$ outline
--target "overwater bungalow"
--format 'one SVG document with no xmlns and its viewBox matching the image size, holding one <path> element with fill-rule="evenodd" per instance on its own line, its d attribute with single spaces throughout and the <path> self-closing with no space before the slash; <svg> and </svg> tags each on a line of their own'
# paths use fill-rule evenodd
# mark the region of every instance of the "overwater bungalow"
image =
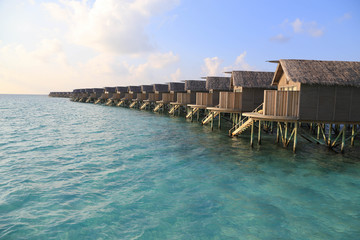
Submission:
<svg viewBox="0 0 360 240">
<path fill-rule="evenodd" d="M 78 101 L 79 102 L 86 102 L 86 101 L 89 97 L 90 95 L 93 91 L 93 89 L 87 88 L 88 89 L 83 89 L 79 90 L 81 91 L 80 97 Z"/>
<path fill-rule="evenodd" d="M 209 114 L 202 120 L 202 124 L 206 124 L 210 122 L 213 128 L 214 119 L 217 117 L 218 121 L 218 127 L 221 128 L 221 118 L 225 117 L 230 119 L 234 125 L 241 120 L 243 112 L 256 111 L 261 111 L 261 107 L 263 102 L 264 90 L 273 88 L 271 84 L 274 73 L 272 72 L 244 71 L 231 71 L 231 86 L 232 92 L 228 92 L 220 91 L 219 96 L 219 104 L 215 107 L 208 107 Z"/>
<path fill-rule="evenodd" d="M 198 80 L 185 80 L 185 92 L 181 92 L 177 93 L 177 97 L 176 101 L 169 103 L 173 106 L 172 107 L 169 112 L 171 114 L 175 114 L 175 112 L 177 112 L 179 116 L 181 112 L 186 112 L 187 108 L 187 105 L 196 103 L 196 94 L 199 92 L 207 92 L 206 87 L 206 81 Z"/>
<path fill-rule="evenodd" d="M 89 97 L 87 98 L 86 103 L 96 103 L 96 102 L 100 97 L 104 91 L 104 89 L 102 88 L 93 88 L 91 93 L 89 93 Z"/>
<path fill-rule="evenodd" d="M 186 117 L 187 118 L 192 120 L 195 113 L 197 115 L 197 119 L 199 122 L 200 116 L 204 117 L 207 108 L 212 107 L 216 107 L 219 103 L 219 97 L 220 91 L 231 91 L 231 77 L 221 77 L 209 76 L 205 78 L 206 80 L 206 90 L 209 92 L 196 92 L 196 104 L 189 104 L 188 107 L 190 108 Z"/>
<path fill-rule="evenodd" d="M 96 104 L 101 103 L 105 103 L 111 98 L 112 98 L 116 91 L 116 88 L 114 87 L 106 87 L 102 89 L 101 96 L 97 98 L 97 99 L 94 103 Z"/>
<path fill-rule="evenodd" d="M 272 81 L 272 85 L 277 87 L 277 90 L 268 90 L 264 91 L 264 103 L 263 112 L 257 113 L 255 112 L 243 114 L 249 119 L 238 126 L 237 131 L 241 133 L 244 128 L 248 125 L 253 126 L 255 121 L 261 122 L 268 121 L 277 122 L 277 141 L 281 140 L 285 148 L 293 137 L 293 149 L 295 152 L 297 140 L 297 134 L 299 123 L 309 123 L 317 128 L 317 138 L 307 138 L 318 143 L 326 144 L 330 147 L 335 147 L 341 145 L 341 152 L 344 148 L 346 139 L 346 127 L 351 126 L 351 135 L 347 138 L 351 139 L 351 146 L 358 131 L 356 126 L 360 124 L 360 111 L 357 109 L 360 104 L 360 62 L 332 61 L 302 60 L 290 60 L 282 59 L 278 61 L 270 61 L 277 63 L 277 68 Z M 341 130 L 335 131 L 334 126 L 341 126 Z M 253 128 L 252 126 L 251 141 L 251 146 L 253 143 Z M 258 137 L 259 144 L 261 140 L 260 130 Z M 320 134 L 323 138 L 325 142 L 320 142 Z M 334 140 L 331 139 L 336 132 L 336 136 Z M 341 143 L 336 142 L 341 137 Z"/>
<path fill-rule="evenodd" d="M 110 106 L 118 104 L 121 100 L 121 99 L 125 97 L 125 93 L 128 92 L 128 87 L 118 86 L 116 88 L 115 86 L 115 91 L 112 95 L 107 101 L 105 105 Z"/>
<path fill-rule="evenodd" d="M 162 99 L 156 102 L 157 105 L 156 106 L 153 111 L 156 112 L 160 111 L 163 112 L 167 111 L 169 110 L 171 105 L 170 104 L 171 102 L 175 102 L 177 99 L 177 93 L 184 93 L 185 91 L 185 83 L 183 82 L 172 82 L 168 83 L 168 92 L 162 94 Z"/>
<path fill-rule="evenodd" d="M 125 94 L 123 98 L 121 100 L 116 106 L 129 106 L 132 102 L 133 99 L 136 99 L 137 95 L 137 94 L 141 93 L 141 86 L 128 86 L 128 90 Z"/>
<path fill-rule="evenodd" d="M 154 92 L 153 85 L 141 85 L 141 92 L 136 95 L 136 98 L 133 99 L 131 104 L 130 104 L 129 108 L 140 108 L 145 100 L 149 99 L 148 98 L 149 93 L 153 93 Z"/>
<path fill-rule="evenodd" d="M 150 110 L 154 109 L 157 101 L 161 101 L 162 99 L 162 95 L 163 93 L 167 93 L 169 92 L 169 88 L 168 84 L 154 84 L 153 87 L 153 92 L 149 92 L 148 95 L 148 97 L 145 101 L 144 99 L 142 106 L 139 108 L 142 110 L 146 109 L 150 109 Z"/>
<path fill-rule="evenodd" d="M 80 97 L 80 93 L 81 93 L 80 89 L 74 89 L 71 95 L 70 101 L 71 100 L 72 101 L 78 101 L 79 97 Z"/>
</svg>

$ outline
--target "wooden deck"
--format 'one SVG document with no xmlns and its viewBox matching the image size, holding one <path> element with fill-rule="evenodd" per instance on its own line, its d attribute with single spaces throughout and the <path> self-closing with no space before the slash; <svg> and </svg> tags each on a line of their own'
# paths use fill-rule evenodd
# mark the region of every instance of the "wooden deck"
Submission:
<svg viewBox="0 0 360 240">
<path fill-rule="evenodd" d="M 248 113 L 243 113 L 243 117 L 244 116 L 251 118 L 255 120 L 259 120 L 279 122 L 297 122 L 298 120 L 298 118 L 296 117 L 278 116 L 266 115 L 260 113 L 254 112 L 246 112 Z"/>
<path fill-rule="evenodd" d="M 208 107 L 205 109 L 212 111 L 214 111 L 224 113 L 241 113 L 243 112 L 239 109 L 223 108 L 212 107 Z"/>
</svg>

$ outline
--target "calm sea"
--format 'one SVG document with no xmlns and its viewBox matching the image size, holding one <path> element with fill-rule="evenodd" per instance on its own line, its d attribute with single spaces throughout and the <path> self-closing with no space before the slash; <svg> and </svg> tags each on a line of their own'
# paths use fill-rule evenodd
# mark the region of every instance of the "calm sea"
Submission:
<svg viewBox="0 0 360 240">
<path fill-rule="evenodd" d="M 360 152 L 350 149 L 343 155 L 334 153 L 323 147 L 300 141 L 297 154 L 274 143 L 274 136 L 265 136 L 262 145 L 250 149 L 248 135 L 233 139 L 226 136 L 226 131 L 214 130 L 177 118 L 136 110 L 72 102 L 67 99 L 50 98 L 43 96 L 0 95 L 0 239 L 318 239 L 360 239 Z"/>
</svg>

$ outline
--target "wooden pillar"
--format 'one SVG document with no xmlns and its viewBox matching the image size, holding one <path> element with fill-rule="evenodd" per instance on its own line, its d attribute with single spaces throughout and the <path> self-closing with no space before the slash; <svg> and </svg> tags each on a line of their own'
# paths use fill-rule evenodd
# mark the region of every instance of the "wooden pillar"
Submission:
<svg viewBox="0 0 360 240">
<path fill-rule="evenodd" d="M 191 122 L 193 122 L 193 109 L 195 108 L 191 108 Z"/>
<path fill-rule="evenodd" d="M 331 138 L 332 128 L 332 124 L 329 124 L 328 137 L 328 145 L 331 146 Z"/>
<path fill-rule="evenodd" d="M 293 142 L 294 140 L 293 145 L 293 150 L 294 154 L 296 151 L 297 139 L 297 135 L 298 125 L 296 121 L 294 124 L 294 138 Z"/>
<path fill-rule="evenodd" d="M 273 132 L 273 122 L 270 122 L 270 130 L 272 134 Z"/>
<path fill-rule="evenodd" d="M 320 123 L 318 123 L 317 126 L 317 140 L 319 140 L 320 132 Z"/>
<path fill-rule="evenodd" d="M 345 141 L 346 127 L 345 123 L 343 126 L 343 128 L 344 130 L 342 134 L 342 138 L 341 149 L 341 153 L 344 153 Z"/>
<path fill-rule="evenodd" d="M 219 112 L 218 117 L 218 129 L 221 129 L 221 112 Z"/>
<path fill-rule="evenodd" d="M 279 143 L 279 139 L 280 129 L 280 125 L 279 127 L 280 123 L 278 121 L 277 123 L 277 132 L 276 143 Z"/>
<path fill-rule="evenodd" d="M 354 123 L 352 126 L 352 131 L 351 135 L 352 133 L 351 142 L 351 146 L 354 146 L 354 140 L 355 136 L 354 138 L 356 125 Z"/>
<path fill-rule="evenodd" d="M 250 146 L 253 147 L 254 132 L 254 120 L 252 120 L 251 129 L 251 135 Z"/>
<path fill-rule="evenodd" d="M 259 120 L 258 131 L 258 144 L 261 145 L 261 120 Z"/>
<path fill-rule="evenodd" d="M 287 142 L 287 138 L 288 128 L 288 121 L 287 123 L 286 121 L 285 126 L 284 132 L 285 130 L 284 135 L 285 144 Z"/>
<path fill-rule="evenodd" d="M 214 114 L 214 112 L 211 112 L 211 130 L 213 130 Z"/>
</svg>

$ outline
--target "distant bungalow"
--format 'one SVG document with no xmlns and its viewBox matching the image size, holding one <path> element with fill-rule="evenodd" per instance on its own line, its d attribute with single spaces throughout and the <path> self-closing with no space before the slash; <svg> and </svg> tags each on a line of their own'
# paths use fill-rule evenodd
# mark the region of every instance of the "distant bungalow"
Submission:
<svg viewBox="0 0 360 240">
<path fill-rule="evenodd" d="M 169 92 L 169 86 L 166 84 L 154 84 L 153 86 L 152 84 L 153 90 L 153 92 L 149 92 L 148 94 L 148 98 L 145 100 L 144 100 L 142 105 L 139 109 L 144 110 L 148 109 L 150 110 L 154 109 L 157 101 L 161 101 L 163 93 L 165 93 Z"/>
<path fill-rule="evenodd" d="M 163 93 L 162 95 L 162 99 L 156 102 L 157 104 L 154 109 L 153 111 L 156 112 L 160 111 L 164 112 L 169 110 L 171 107 L 170 103 L 173 102 L 175 102 L 177 99 L 177 93 L 181 93 L 185 92 L 185 83 L 181 82 L 172 82 L 168 83 L 168 93 Z"/>
</svg>

